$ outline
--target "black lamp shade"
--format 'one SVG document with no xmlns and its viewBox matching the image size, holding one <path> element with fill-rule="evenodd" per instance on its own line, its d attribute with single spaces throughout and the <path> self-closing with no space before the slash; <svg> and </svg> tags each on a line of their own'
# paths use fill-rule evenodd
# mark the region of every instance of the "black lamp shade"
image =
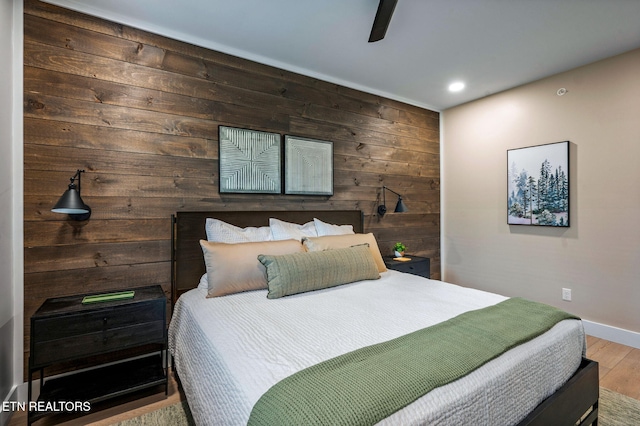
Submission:
<svg viewBox="0 0 640 426">
<path fill-rule="evenodd" d="M 51 210 L 53 213 L 65 213 L 71 216 L 72 219 L 77 220 L 87 220 L 91 215 L 91 208 L 85 204 L 74 184 L 70 184 L 69 187 Z"/>
<path fill-rule="evenodd" d="M 394 211 L 396 213 L 400 213 L 407 212 L 408 210 L 401 197 L 399 197 L 399 198 Z"/>
<path fill-rule="evenodd" d="M 84 221 L 90 218 L 91 212 L 91 208 L 83 202 L 80 194 L 81 192 L 81 174 L 85 171 L 78 169 L 75 175 L 69 180 L 71 181 L 68 187 L 68 190 L 64 192 L 62 196 L 51 211 L 57 213 L 68 214 L 70 218 L 76 221 Z M 77 187 L 75 181 L 77 178 Z"/>
<path fill-rule="evenodd" d="M 52 212 L 58 213 L 71 214 L 85 214 L 90 212 L 90 208 L 82 201 L 81 197 L 74 184 L 70 184 L 68 190 L 64 193 L 56 204 L 52 209 Z"/>
</svg>

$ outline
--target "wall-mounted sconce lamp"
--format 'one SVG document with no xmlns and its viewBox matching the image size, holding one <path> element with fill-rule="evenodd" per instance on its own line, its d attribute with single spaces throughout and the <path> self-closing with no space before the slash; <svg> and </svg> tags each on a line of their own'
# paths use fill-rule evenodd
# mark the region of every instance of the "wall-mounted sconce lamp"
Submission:
<svg viewBox="0 0 640 426">
<path fill-rule="evenodd" d="M 89 219 L 91 212 L 91 208 L 82 201 L 81 196 L 81 173 L 86 172 L 83 170 L 77 170 L 76 174 L 70 179 L 70 183 L 67 189 L 56 204 L 51 211 L 57 213 L 69 214 L 69 215 L 73 220 L 82 221 Z M 77 177 L 77 187 L 75 183 Z"/>
<path fill-rule="evenodd" d="M 397 213 L 407 212 L 409 210 L 404 203 L 400 194 L 392 190 L 385 186 L 383 186 L 383 204 L 378 206 L 377 211 L 380 216 L 384 216 L 387 212 L 385 190 L 387 190 L 397 195 L 398 199 L 394 212 Z"/>
</svg>

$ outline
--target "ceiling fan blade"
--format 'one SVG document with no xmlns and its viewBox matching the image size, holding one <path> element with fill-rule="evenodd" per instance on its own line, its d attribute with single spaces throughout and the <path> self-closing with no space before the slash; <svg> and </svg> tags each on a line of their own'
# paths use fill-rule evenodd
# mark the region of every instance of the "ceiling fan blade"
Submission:
<svg viewBox="0 0 640 426">
<path fill-rule="evenodd" d="M 375 42 L 384 38 L 392 16 L 398 0 L 380 0 L 370 36 L 368 42 Z"/>
</svg>

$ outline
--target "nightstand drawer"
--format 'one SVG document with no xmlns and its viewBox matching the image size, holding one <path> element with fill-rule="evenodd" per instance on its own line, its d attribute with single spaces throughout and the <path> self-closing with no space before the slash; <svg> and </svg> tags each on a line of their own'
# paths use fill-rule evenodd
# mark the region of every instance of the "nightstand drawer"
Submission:
<svg viewBox="0 0 640 426">
<path fill-rule="evenodd" d="M 69 337 L 35 343 L 35 354 L 33 361 L 33 366 L 45 365 L 70 359 L 128 348 L 154 342 L 162 343 L 165 335 L 165 320 L 160 320 L 152 322 L 140 323 L 123 327 L 105 329 L 101 331 L 76 335 Z"/>
<path fill-rule="evenodd" d="M 384 260 L 387 268 L 393 270 L 411 274 L 421 276 L 425 278 L 430 278 L 430 259 L 428 258 L 418 256 L 408 255 L 409 261 L 397 261 L 390 257 L 385 257 Z"/>
<path fill-rule="evenodd" d="M 417 275 L 422 275 L 429 272 L 429 266 L 428 262 L 424 262 L 408 263 L 404 264 L 400 261 L 396 261 L 397 265 L 393 269 L 398 271 L 403 272 L 409 273 Z"/>
<path fill-rule="evenodd" d="M 63 316 L 55 318 L 43 318 L 34 321 L 32 335 L 36 342 L 43 342 L 68 338 L 72 338 L 83 335 L 100 332 L 106 330 L 155 321 L 163 321 L 165 306 L 161 303 L 154 303 L 136 304 L 96 310 L 96 311 Z"/>
</svg>

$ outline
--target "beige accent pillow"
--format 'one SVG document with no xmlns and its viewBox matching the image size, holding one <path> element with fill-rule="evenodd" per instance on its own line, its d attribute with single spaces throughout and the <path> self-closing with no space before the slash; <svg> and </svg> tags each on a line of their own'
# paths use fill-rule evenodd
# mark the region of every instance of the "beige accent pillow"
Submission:
<svg viewBox="0 0 640 426">
<path fill-rule="evenodd" d="M 366 245 L 360 245 L 346 248 L 275 256 L 271 255 L 259 255 L 258 260 L 266 267 L 268 282 L 268 298 L 272 299 L 294 294 L 327 288 L 363 280 L 371 280 L 380 278 L 377 266 L 370 251 Z"/>
<path fill-rule="evenodd" d="M 240 292 L 267 288 L 267 281 L 265 268 L 258 260 L 258 255 L 262 254 L 275 255 L 281 255 L 301 252 L 305 251 L 304 246 L 298 240 L 290 240 L 259 242 L 237 243 L 230 244 L 226 243 L 218 243 L 200 240 L 206 266 L 208 285 L 207 297 L 216 297 Z"/>
<path fill-rule="evenodd" d="M 368 244 L 373 257 L 380 273 L 387 271 L 386 266 L 380 252 L 376 239 L 372 233 L 367 234 L 333 235 L 329 236 L 313 237 L 308 237 L 304 239 L 303 243 L 309 252 L 351 247 L 357 245 Z"/>
</svg>

